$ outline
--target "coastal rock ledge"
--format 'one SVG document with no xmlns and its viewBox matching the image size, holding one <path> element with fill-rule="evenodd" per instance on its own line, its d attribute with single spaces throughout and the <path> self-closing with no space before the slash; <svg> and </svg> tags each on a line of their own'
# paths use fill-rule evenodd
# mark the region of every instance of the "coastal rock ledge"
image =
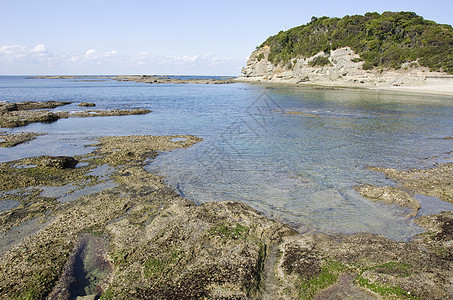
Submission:
<svg viewBox="0 0 453 300">
<path fill-rule="evenodd" d="M 0 299 L 292 299 L 453 299 L 453 211 L 417 218 L 415 222 L 427 230 L 408 242 L 393 241 L 382 236 L 364 233 L 333 236 L 316 232 L 299 233 L 281 222 L 268 218 L 252 208 L 237 202 L 213 202 L 197 205 L 182 197 L 164 183 L 164 178 L 146 171 L 144 167 L 161 152 L 189 147 L 202 139 L 192 136 L 123 136 L 100 138 L 93 152 L 73 158 L 82 163 L 76 168 L 57 168 L 45 162 L 52 161 L 55 157 L 33 157 L 0 164 L 0 190 L 5 198 L 18 204 L 0 213 Z M 106 189 L 88 194 L 68 202 L 43 195 L 42 191 L 50 186 L 72 189 L 62 194 L 75 194 L 77 190 L 101 185 Z M 423 187 L 425 195 L 441 192 L 444 200 L 452 201 L 450 180 L 439 180 L 438 176 Z M 448 164 L 432 169 L 424 181 L 439 173 L 449 179 L 453 171 Z M 405 172 L 400 182 L 409 182 Z M 19 241 L 16 235 L 19 230 L 24 233 Z M 396 170 L 387 170 L 389 174 L 399 174 Z M 387 193 L 388 199 L 399 193 Z M 422 171 L 411 171 L 412 176 Z M 100 176 L 94 176 L 107 168 Z"/>
</svg>

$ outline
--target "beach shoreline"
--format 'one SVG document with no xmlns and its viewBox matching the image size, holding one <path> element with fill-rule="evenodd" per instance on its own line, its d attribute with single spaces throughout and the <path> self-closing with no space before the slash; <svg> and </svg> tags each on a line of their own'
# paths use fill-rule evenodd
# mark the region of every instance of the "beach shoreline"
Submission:
<svg viewBox="0 0 453 300">
<path fill-rule="evenodd" d="M 111 76 L 65 75 L 51 75 L 49 76 L 38 76 L 28 77 L 31 79 L 57 79 L 92 80 L 96 81 L 103 80 L 129 81 L 156 84 L 163 84 L 167 83 L 180 84 L 220 84 L 243 83 L 262 85 L 267 85 L 309 88 L 355 89 L 367 90 L 388 91 L 399 93 L 406 93 L 421 94 L 436 95 L 453 96 L 453 79 L 450 81 L 422 85 L 419 81 L 417 85 L 391 86 L 377 86 L 375 85 L 351 83 L 350 81 L 328 81 L 302 82 L 292 79 L 274 78 L 270 80 L 263 77 L 252 77 L 240 76 L 236 77 L 226 76 L 222 79 L 182 79 L 172 78 L 162 75 L 119 75 Z M 358 83 L 361 78 L 357 78 Z M 450 78 L 448 75 L 446 78 Z"/>
<path fill-rule="evenodd" d="M 282 86 L 286 87 L 309 88 L 345 89 L 366 90 L 387 91 L 399 93 L 425 94 L 434 95 L 453 96 L 453 83 L 446 83 L 442 85 L 420 86 L 368 86 L 353 84 L 344 81 L 306 82 L 298 82 L 293 79 L 285 80 L 287 79 L 275 79 L 269 80 L 262 77 L 248 77 L 240 76 L 232 80 L 234 82 L 270 86 Z"/>
</svg>

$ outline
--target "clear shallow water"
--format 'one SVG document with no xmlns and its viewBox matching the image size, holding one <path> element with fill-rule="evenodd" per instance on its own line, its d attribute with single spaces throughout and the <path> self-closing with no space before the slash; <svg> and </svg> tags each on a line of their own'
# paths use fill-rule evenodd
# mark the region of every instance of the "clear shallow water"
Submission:
<svg viewBox="0 0 453 300">
<path fill-rule="evenodd" d="M 0 77 L 0 101 L 33 101 L 58 100 L 80 102 L 96 102 L 96 109 L 129 108 L 148 108 L 154 112 L 147 115 L 98 118 L 73 118 L 61 120 L 51 124 L 33 124 L 26 127 L 4 130 L 10 132 L 30 131 L 48 133 L 29 143 L 10 149 L 0 149 L 0 161 L 41 154 L 74 155 L 91 151 L 83 145 L 92 144 L 96 137 L 110 135 L 149 134 L 153 135 L 190 134 L 202 137 L 204 141 L 190 148 L 162 154 L 149 166 L 149 170 L 165 176 L 170 184 L 188 198 L 199 203 L 207 201 L 236 200 L 246 203 L 270 216 L 292 223 L 302 231 L 314 229 L 330 233 L 345 233 L 366 232 L 379 233 L 397 240 L 405 240 L 422 230 L 403 217 L 407 212 L 395 206 L 370 202 L 353 191 L 354 186 L 363 183 L 384 185 L 391 184 L 380 174 L 368 170 L 366 166 L 379 166 L 401 168 L 423 168 L 445 159 L 453 148 L 453 141 L 442 138 L 453 135 L 453 97 L 400 94 L 379 91 L 298 89 L 290 88 L 267 89 L 263 87 L 244 84 L 217 85 L 163 84 L 156 85 L 132 82 L 22 79 L 17 77 Z M 84 110 L 75 103 L 58 109 L 65 110 Z M 288 114 L 284 111 L 296 111 L 317 116 Z"/>
</svg>

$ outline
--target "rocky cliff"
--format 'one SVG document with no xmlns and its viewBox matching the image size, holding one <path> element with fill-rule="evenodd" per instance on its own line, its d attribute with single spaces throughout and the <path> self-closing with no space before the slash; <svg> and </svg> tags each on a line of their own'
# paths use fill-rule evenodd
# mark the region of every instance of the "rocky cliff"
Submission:
<svg viewBox="0 0 453 300">
<path fill-rule="evenodd" d="M 362 15 L 345 16 L 342 18 L 314 17 L 306 24 L 286 30 L 268 38 L 251 55 L 243 72 L 242 81 L 264 81 L 362 87 L 408 87 L 421 89 L 428 86 L 431 91 L 443 91 L 447 87 L 453 92 L 453 27 L 449 25 L 427 20 L 413 12 L 385 12 L 381 14 L 375 12 Z"/>
<path fill-rule="evenodd" d="M 362 87 L 392 87 L 396 86 L 409 87 L 415 87 L 453 85 L 453 76 L 440 72 L 430 72 L 428 68 L 417 66 L 413 63 L 408 63 L 404 65 L 399 69 L 391 69 L 377 68 L 370 70 L 364 70 L 362 67 L 364 62 L 360 60 L 360 56 L 353 51 L 348 47 L 332 50 L 328 53 L 320 52 L 311 57 L 305 58 L 294 58 L 288 65 L 275 65 L 268 60 L 270 49 L 267 45 L 258 49 L 251 54 L 247 62 L 247 66 L 243 68 L 242 72 L 244 75 L 240 77 L 240 80 L 258 82 L 272 82 L 318 84 L 322 85 Z M 323 57 L 328 59 L 329 63 L 322 66 L 312 66 L 312 62 L 318 57 Z"/>
</svg>

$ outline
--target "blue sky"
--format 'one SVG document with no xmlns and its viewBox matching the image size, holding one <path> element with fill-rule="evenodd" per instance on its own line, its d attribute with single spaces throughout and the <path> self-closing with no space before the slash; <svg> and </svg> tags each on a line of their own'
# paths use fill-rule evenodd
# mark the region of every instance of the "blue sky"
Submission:
<svg viewBox="0 0 453 300">
<path fill-rule="evenodd" d="M 71 74 L 186 74 L 209 75 L 239 75 L 249 54 L 269 36 L 277 33 L 285 28 L 291 28 L 309 22 L 312 16 L 342 17 L 346 15 L 361 14 L 372 11 L 413 11 L 427 19 L 446 24 L 453 24 L 453 0 L 409 1 L 404 0 L 358 1 L 348 0 L 300 1 L 245 1 L 195 1 L 95 0 L 0 0 L 0 75 Z"/>
</svg>

